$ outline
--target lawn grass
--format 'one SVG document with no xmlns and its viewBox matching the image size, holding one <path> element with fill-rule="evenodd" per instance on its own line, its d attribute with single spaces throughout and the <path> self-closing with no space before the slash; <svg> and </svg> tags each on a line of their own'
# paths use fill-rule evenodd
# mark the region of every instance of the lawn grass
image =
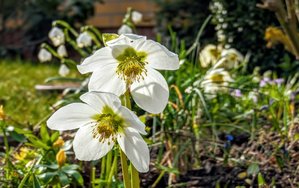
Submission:
<svg viewBox="0 0 299 188">
<path fill-rule="evenodd" d="M 57 100 L 58 94 L 48 93 L 42 93 L 34 89 L 35 85 L 44 83 L 45 79 L 49 77 L 58 75 L 58 66 L 51 64 L 40 64 L 15 60 L 0 60 L 0 105 L 4 106 L 5 113 L 9 116 L 15 121 L 22 125 L 29 126 L 35 125 L 38 122 L 51 112 L 50 106 L 54 104 Z"/>
</svg>

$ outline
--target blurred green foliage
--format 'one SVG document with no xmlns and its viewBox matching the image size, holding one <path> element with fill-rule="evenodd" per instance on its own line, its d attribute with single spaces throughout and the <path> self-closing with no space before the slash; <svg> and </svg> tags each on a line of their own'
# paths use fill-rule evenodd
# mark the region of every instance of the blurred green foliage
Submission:
<svg viewBox="0 0 299 188">
<path fill-rule="evenodd" d="M 225 0 L 193 1 L 174 0 L 170 1 L 160 0 L 154 0 L 161 8 L 157 15 L 158 31 L 165 36 L 169 36 L 168 27 L 169 25 L 177 34 L 178 38 L 185 40 L 187 46 L 191 45 L 200 27 L 208 16 L 212 14 L 212 19 L 205 29 L 200 40 L 201 48 L 208 43 L 215 43 L 217 40 L 217 35 L 225 35 L 225 38 L 220 42 L 228 47 L 237 48 L 242 54 L 250 53 L 250 58 L 249 71 L 252 71 L 255 66 L 260 66 L 262 72 L 266 70 L 271 69 L 282 71 L 287 75 L 294 72 L 294 66 L 285 66 L 285 61 L 287 58 L 289 64 L 294 64 L 294 56 L 285 51 L 282 45 L 279 45 L 272 49 L 268 49 L 266 46 L 266 42 L 264 39 L 264 32 L 268 26 L 280 26 L 273 12 L 261 9 L 255 5 L 262 2 L 259 0 L 248 1 L 244 0 L 233 1 Z M 214 3 L 218 4 L 215 9 Z M 221 7 L 219 11 L 219 3 Z"/>
<path fill-rule="evenodd" d="M 31 54 L 35 47 L 35 46 L 46 40 L 47 32 L 50 30 L 52 21 L 61 19 L 66 21 L 72 25 L 82 25 L 86 19 L 94 14 L 94 2 L 102 2 L 102 0 L 69 0 L 65 1 L 57 0 L 26 0 L 22 1 L 14 0 L 0 0 L 0 57 L 9 54 L 15 54 L 13 53 L 21 54 L 28 50 L 29 45 L 31 48 Z M 22 23 L 17 26 L 11 27 L 6 25 L 12 25 L 6 22 L 17 22 L 21 21 Z M 16 40 L 7 40 L 7 37 L 18 39 Z"/>
</svg>

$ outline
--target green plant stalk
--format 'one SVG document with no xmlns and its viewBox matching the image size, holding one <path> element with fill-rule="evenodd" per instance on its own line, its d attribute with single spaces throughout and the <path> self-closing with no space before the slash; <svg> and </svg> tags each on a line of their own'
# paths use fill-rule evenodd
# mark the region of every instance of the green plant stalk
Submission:
<svg viewBox="0 0 299 188">
<path fill-rule="evenodd" d="M 110 151 L 107 155 L 106 164 L 106 168 L 105 179 L 108 180 L 109 174 L 111 170 L 112 161 L 112 157 L 113 151 Z"/>
<path fill-rule="evenodd" d="M 11 179 L 9 178 L 10 172 L 10 165 L 9 154 L 9 150 L 10 150 L 7 137 L 5 128 L 4 123 L 3 121 L 1 122 L 0 123 L 4 125 L 2 126 L 3 136 L 5 148 L 5 162 L 7 166 L 6 169 L 6 179 Z"/>
<path fill-rule="evenodd" d="M 105 171 L 106 167 L 105 169 L 106 161 L 106 157 L 108 156 L 106 156 L 102 158 L 101 161 L 101 169 L 100 180 L 104 180 L 105 178 Z M 101 183 L 102 184 L 100 181 L 99 186 L 101 188 L 102 187 Z"/>
<path fill-rule="evenodd" d="M 108 180 L 108 187 L 111 187 L 112 177 L 114 173 L 115 172 L 117 167 L 118 155 L 117 150 L 115 150 L 114 155 L 114 157 L 111 169 L 109 173 Z"/>
<path fill-rule="evenodd" d="M 122 152 L 121 148 L 119 148 L 120 152 L 121 163 L 122 171 L 123 179 L 125 188 L 131 188 L 131 186 L 129 176 L 128 169 L 127 158 L 123 151 Z"/>
<path fill-rule="evenodd" d="M 131 165 L 131 182 L 132 188 L 138 188 L 140 187 L 140 183 L 139 174 L 137 170 L 136 169 L 132 163 Z M 124 104 L 127 108 L 131 110 L 130 94 L 128 90 L 125 94 L 124 99 Z"/>
<path fill-rule="evenodd" d="M 95 174 L 96 168 L 94 167 L 92 167 L 91 174 L 91 187 L 94 188 L 95 186 Z"/>
</svg>

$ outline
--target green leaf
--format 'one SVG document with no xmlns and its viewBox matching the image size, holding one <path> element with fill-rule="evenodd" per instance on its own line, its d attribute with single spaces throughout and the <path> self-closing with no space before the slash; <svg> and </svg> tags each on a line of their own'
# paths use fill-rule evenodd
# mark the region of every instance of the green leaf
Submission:
<svg viewBox="0 0 299 188">
<path fill-rule="evenodd" d="M 51 181 L 52 181 L 53 178 L 57 175 L 58 175 L 57 172 L 48 172 L 44 173 L 38 176 L 41 180 L 47 184 L 48 183 Z"/>
<path fill-rule="evenodd" d="M 265 185 L 266 185 L 265 181 L 261 173 L 258 173 L 258 186 L 261 187 Z"/>
<path fill-rule="evenodd" d="M 28 138 L 29 141 L 36 147 L 42 148 L 48 150 L 51 148 L 36 137 L 32 135 L 31 134 Z"/>
<path fill-rule="evenodd" d="M 51 136 L 51 142 L 53 143 L 57 140 L 60 135 L 59 131 L 55 131 Z"/>
<path fill-rule="evenodd" d="M 40 128 L 40 134 L 42 139 L 45 143 L 49 141 L 50 139 L 50 137 L 47 129 L 46 124 L 42 124 Z"/>
<path fill-rule="evenodd" d="M 32 173 L 33 184 L 33 188 L 40 188 L 41 186 L 39 181 L 37 177 L 33 174 Z"/>
<path fill-rule="evenodd" d="M 83 186 L 83 182 L 84 182 L 83 178 L 79 172 L 74 170 L 69 170 L 68 173 L 70 175 L 77 181 L 79 185 Z"/>
<path fill-rule="evenodd" d="M 61 170 L 67 173 L 69 173 L 67 171 L 73 170 L 71 171 L 79 169 L 79 165 L 73 164 L 70 165 L 66 165 L 61 168 Z"/>
<path fill-rule="evenodd" d="M 60 183 L 64 186 L 70 183 L 69 179 L 68 178 L 68 177 L 64 172 L 60 171 L 59 173 L 59 177 Z"/>
<path fill-rule="evenodd" d="M 258 174 L 260 170 L 258 164 L 257 163 L 253 163 L 248 167 L 247 172 L 247 174 L 252 175 L 257 175 Z"/>
</svg>

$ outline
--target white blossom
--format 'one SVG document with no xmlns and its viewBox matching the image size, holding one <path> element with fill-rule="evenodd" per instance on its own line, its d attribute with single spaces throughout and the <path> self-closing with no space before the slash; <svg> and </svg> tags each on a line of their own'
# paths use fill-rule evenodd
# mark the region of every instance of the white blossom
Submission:
<svg viewBox="0 0 299 188">
<path fill-rule="evenodd" d="M 51 61 L 52 59 L 52 54 L 47 50 L 43 48 L 41 49 L 40 50 L 38 54 L 38 58 L 40 62 L 44 62 Z"/>
<path fill-rule="evenodd" d="M 50 35 L 48 35 L 54 46 L 58 46 L 64 44 L 65 40 L 65 37 L 63 32 L 60 28 L 56 27 L 54 27 L 50 30 L 49 34 Z"/>
<path fill-rule="evenodd" d="M 127 25 L 125 24 L 121 26 L 118 30 L 118 34 L 129 34 L 133 33 L 133 30 Z"/>
<path fill-rule="evenodd" d="M 90 35 L 89 36 L 88 32 L 84 32 L 80 34 L 76 40 L 77 44 L 79 48 L 88 47 L 92 45 L 92 39 Z"/>
<path fill-rule="evenodd" d="M 50 117 L 47 122 L 47 126 L 51 129 L 62 131 L 78 129 L 73 142 L 73 148 L 77 159 L 85 161 L 98 160 L 107 154 L 113 147 L 117 143 L 128 158 L 139 172 L 147 172 L 149 169 L 149 159 L 150 159 L 148 146 L 140 134 L 146 135 L 145 126 L 133 112 L 121 105 L 120 99 L 116 96 L 110 93 L 96 92 L 89 92 L 82 95 L 80 98 L 84 103 L 72 103 L 61 108 Z"/>
<path fill-rule="evenodd" d="M 162 112 L 168 102 L 169 92 L 167 83 L 163 76 L 157 71 L 154 69 L 165 70 L 175 70 L 179 68 L 179 62 L 178 55 L 170 51 L 160 44 L 154 41 L 145 39 L 147 37 L 131 34 L 125 34 L 116 39 L 107 42 L 107 46 L 98 50 L 92 55 L 84 60 L 82 64 L 78 66 L 79 72 L 83 74 L 91 72 L 92 73 L 88 87 L 90 91 L 101 91 L 114 93 L 118 96 L 123 95 L 128 88 L 134 100 L 139 107 L 151 113 L 158 113 Z"/>
<path fill-rule="evenodd" d="M 61 64 L 59 70 L 59 75 L 63 76 L 63 77 L 67 76 L 70 72 L 69 68 L 64 64 Z"/>
<path fill-rule="evenodd" d="M 68 56 L 67 51 L 65 45 L 61 45 L 57 48 L 57 52 L 60 57 L 67 57 Z"/>
</svg>

